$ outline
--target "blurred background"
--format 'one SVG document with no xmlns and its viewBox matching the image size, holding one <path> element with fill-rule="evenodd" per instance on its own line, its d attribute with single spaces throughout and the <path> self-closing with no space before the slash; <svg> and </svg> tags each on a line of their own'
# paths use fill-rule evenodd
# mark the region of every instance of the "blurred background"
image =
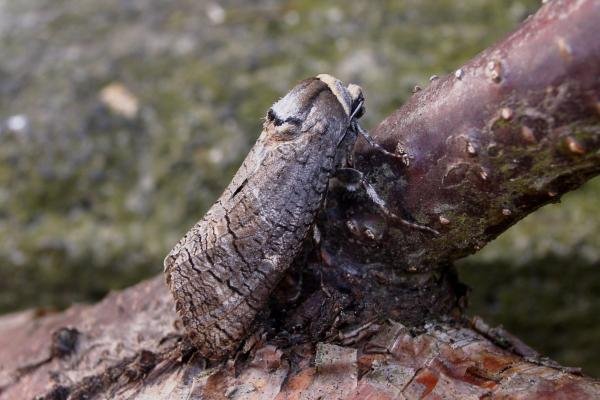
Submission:
<svg viewBox="0 0 600 400">
<path fill-rule="evenodd" d="M 415 85 L 427 86 L 429 76 L 447 74 L 515 28 L 541 5 L 539 0 L 418 0 L 361 2 L 300 0 L 296 1 L 104 0 L 0 0 L 0 313 L 32 307 L 59 309 L 76 302 L 94 302 L 110 292 L 161 272 L 163 256 L 216 199 L 257 137 L 265 110 L 300 79 L 326 71 L 366 89 L 368 112 L 362 125 L 369 129 L 407 99 Z M 478 254 L 461 262 L 460 275 L 472 288 L 470 313 L 481 315 L 493 324 L 502 324 L 533 347 L 567 365 L 582 366 L 587 373 L 600 377 L 600 227 L 599 206 L 600 180 L 596 179 L 578 191 L 563 197 L 563 204 L 548 206 L 524 220 Z"/>
</svg>

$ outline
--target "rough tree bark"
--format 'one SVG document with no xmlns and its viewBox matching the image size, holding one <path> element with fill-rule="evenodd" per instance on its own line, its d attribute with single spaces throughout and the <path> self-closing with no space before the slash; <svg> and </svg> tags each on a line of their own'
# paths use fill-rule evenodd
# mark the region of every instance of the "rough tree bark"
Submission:
<svg viewBox="0 0 600 400">
<path fill-rule="evenodd" d="M 378 126 L 372 134 L 388 149 L 404 155 L 404 162 L 383 155 L 359 142 L 355 150 L 356 163 L 394 212 L 437 229 L 439 237 L 394 226 L 360 190 L 352 193 L 338 189 L 334 181 L 319 223 L 320 245 L 308 249 L 274 297 L 270 312 L 259 318 L 255 331 L 233 359 L 213 365 L 200 358 L 181 335 L 181 327 L 161 276 L 106 298 L 95 306 L 74 306 L 62 313 L 46 315 L 31 310 L 0 318 L 0 398 L 8 398 L 191 398 L 288 399 L 545 398 L 600 398 L 600 383 L 540 357 L 516 338 L 477 319 L 468 322 L 461 317 L 464 292 L 451 266 L 452 261 L 477 250 L 530 212 L 572 190 L 600 171 L 600 29 L 600 5 L 596 0 L 556 1 L 550 2 L 501 43 L 485 51 L 451 75 L 434 81 Z"/>
</svg>

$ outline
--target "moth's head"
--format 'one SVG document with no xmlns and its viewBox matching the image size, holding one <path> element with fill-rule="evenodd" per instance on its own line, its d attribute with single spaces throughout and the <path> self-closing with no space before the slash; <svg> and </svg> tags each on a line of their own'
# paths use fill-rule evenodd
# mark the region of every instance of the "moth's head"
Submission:
<svg viewBox="0 0 600 400">
<path fill-rule="evenodd" d="M 361 88 L 357 85 L 351 84 L 347 86 L 341 81 L 328 74 L 321 74 L 315 77 L 307 79 L 301 82 L 271 107 L 267 113 L 265 121 L 265 128 L 273 133 L 273 137 L 278 140 L 293 140 L 308 132 L 314 127 L 320 128 L 338 125 L 344 130 L 356 119 L 360 118 L 364 113 L 364 97 Z"/>
</svg>

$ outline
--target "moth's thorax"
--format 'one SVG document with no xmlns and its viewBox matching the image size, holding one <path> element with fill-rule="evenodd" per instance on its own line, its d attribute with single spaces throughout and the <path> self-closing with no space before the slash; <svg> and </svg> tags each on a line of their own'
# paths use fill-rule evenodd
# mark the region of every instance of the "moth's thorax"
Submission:
<svg viewBox="0 0 600 400">
<path fill-rule="evenodd" d="M 315 135 L 323 135 L 332 136 L 333 145 L 337 146 L 344 137 L 353 120 L 360 117 L 364 99 L 360 87 L 352 84 L 347 86 L 341 81 L 328 74 L 321 74 L 316 77 L 307 79 L 301 82 L 270 108 L 265 119 L 263 134 L 265 144 L 274 143 L 278 145 L 282 142 L 295 142 L 295 146 L 302 146 L 311 141 L 306 136 Z"/>
</svg>

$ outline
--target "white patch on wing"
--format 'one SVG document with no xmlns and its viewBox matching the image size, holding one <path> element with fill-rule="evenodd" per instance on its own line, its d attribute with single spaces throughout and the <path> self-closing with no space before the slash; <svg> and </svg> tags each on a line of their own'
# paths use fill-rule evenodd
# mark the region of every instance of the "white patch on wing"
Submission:
<svg viewBox="0 0 600 400">
<path fill-rule="evenodd" d="M 293 116 L 299 114 L 301 109 L 301 105 L 296 96 L 292 96 L 288 94 L 273 104 L 271 108 L 277 118 L 284 120 L 288 116 Z"/>
</svg>

